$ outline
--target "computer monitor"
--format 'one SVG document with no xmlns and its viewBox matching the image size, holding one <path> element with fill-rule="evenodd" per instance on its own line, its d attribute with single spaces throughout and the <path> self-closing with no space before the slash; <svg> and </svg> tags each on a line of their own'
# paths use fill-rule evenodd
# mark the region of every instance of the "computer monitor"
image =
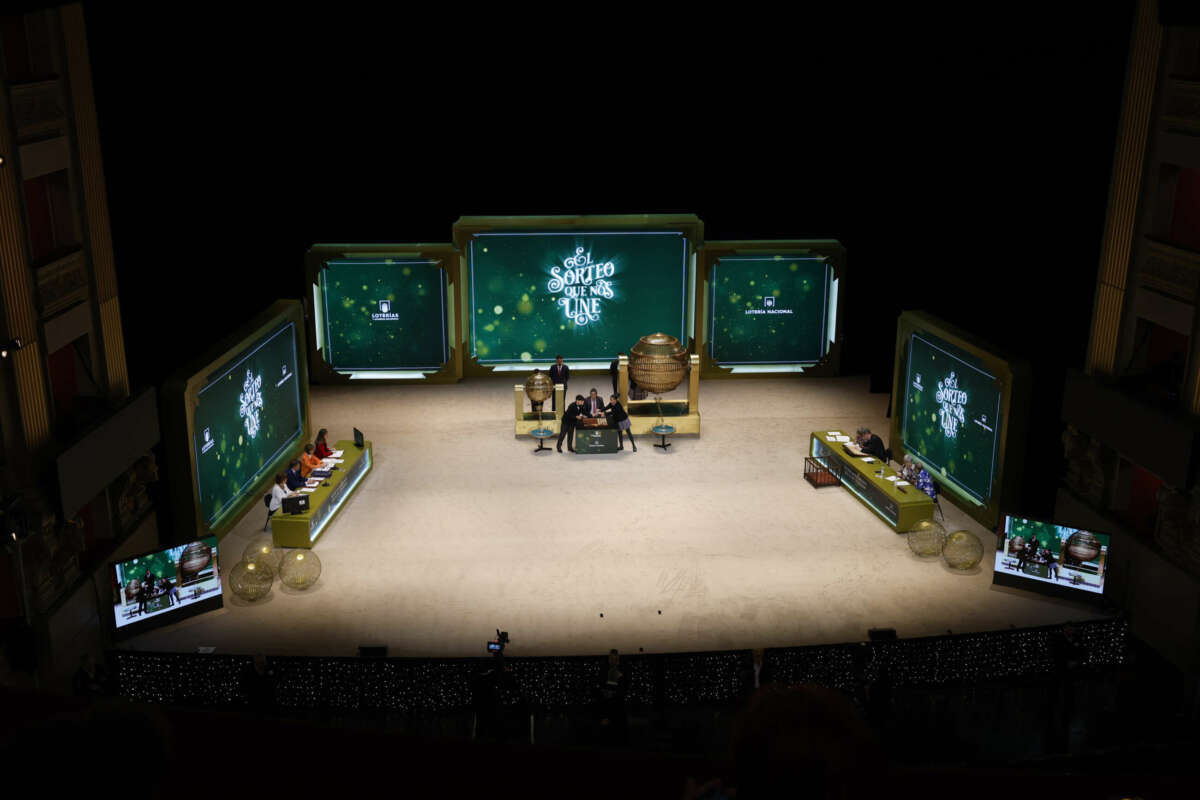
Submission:
<svg viewBox="0 0 1200 800">
<path fill-rule="evenodd" d="M 353 430 L 354 442 L 355 446 L 361 449 L 365 446 L 364 435 L 359 429 L 355 428 Z"/>
</svg>

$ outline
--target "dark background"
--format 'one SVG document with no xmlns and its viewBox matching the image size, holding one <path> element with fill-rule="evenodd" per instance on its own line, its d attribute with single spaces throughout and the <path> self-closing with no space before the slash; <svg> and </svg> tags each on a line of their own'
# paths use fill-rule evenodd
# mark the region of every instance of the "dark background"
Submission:
<svg viewBox="0 0 1200 800">
<path fill-rule="evenodd" d="M 303 295 L 303 254 L 313 242 L 448 242 L 455 218 L 476 214 L 692 212 L 704 220 L 706 238 L 837 238 L 848 248 L 850 279 L 844 287 L 844 373 L 870 375 L 872 391 L 890 392 L 896 319 L 901 310 L 923 308 L 1031 361 L 1035 370 L 1033 436 L 1046 444 L 1032 447 L 1024 513 L 1048 517 L 1060 463 L 1059 408 L 1064 368 L 1083 364 L 1132 22 L 1132 2 L 1095 4 L 1080 16 L 1050 16 L 1041 5 L 981 7 L 973 18 L 909 11 L 821 20 L 696 15 L 659 19 L 646 16 L 501 18 L 485 10 L 442 20 L 380 18 L 322 5 L 319 12 L 256 16 L 238 6 L 209 6 L 187 17 L 164 5 L 152 16 L 114 4 L 85 3 L 131 379 L 137 385 L 157 383 L 277 298 Z"/>
</svg>

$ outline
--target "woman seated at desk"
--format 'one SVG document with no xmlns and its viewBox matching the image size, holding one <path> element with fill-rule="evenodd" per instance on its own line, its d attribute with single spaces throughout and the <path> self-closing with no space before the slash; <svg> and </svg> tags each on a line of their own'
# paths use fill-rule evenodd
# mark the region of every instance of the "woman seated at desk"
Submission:
<svg viewBox="0 0 1200 800">
<path fill-rule="evenodd" d="M 305 444 L 304 452 L 300 458 L 300 469 L 301 477 L 308 478 L 313 470 L 321 467 L 322 463 L 322 459 L 314 455 L 314 444 Z"/>
<path fill-rule="evenodd" d="M 327 429 L 323 428 L 318 431 L 314 445 L 314 449 L 313 454 L 320 459 L 328 458 L 332 456 L 333 452 L 328 446 L 326 441 Z"/>
</svg>

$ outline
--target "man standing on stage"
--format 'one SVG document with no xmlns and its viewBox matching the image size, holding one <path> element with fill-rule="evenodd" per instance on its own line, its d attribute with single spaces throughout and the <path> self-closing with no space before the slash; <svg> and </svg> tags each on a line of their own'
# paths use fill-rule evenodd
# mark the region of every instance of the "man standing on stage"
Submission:
<svg viewBox="0 0 1200 800">
<path fill-rule="evenodd" d="M 567 397 L 568 385 L 570 373 L 570 368 L 564 364 L 563 355 L 556 355 L 556 363 L 549 368 L 549 374 L 552 382 L 556 384 L 561 383 L 564 387 L 564 397 Z M 556 393 L 552 393 L 552 410 L 556 410 Z"/>
<path fill-rule="evenodd" d="M 561 418 L 560 433 L 557 443 L 557 451 L 561 454 L 563 438 L 567 438 L 569 452 L 576 452 L 574 446 L 574 434 L 578 419 L 583 413 L 583 407 L 584 399 L 582 395 L 577 395 L 574 403 L 567 406 Z"/>
<path fill-rule="evenodd" d="M 614 360 L 610 364 L 610 374 L 612 382 L 613 394 L 619 396 L 619 365 L 620 357 L 625 354 L 623 352 L 619 352 Z"/>
</svg>

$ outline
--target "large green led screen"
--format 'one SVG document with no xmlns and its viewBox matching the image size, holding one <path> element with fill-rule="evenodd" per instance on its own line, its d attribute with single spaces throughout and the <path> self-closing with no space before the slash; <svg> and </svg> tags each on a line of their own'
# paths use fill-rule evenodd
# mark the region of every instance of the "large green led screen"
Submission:
<svg viewBox="0 0 1200 800">
<path fill-rule="evenodd" d="M 985 370 L 978 361 L 949 343 L 924 332 L 911 334 L 908 345 L 904 408 L 901 430 L 904 449 L 935 469 L 937 478 L 953 483 L 979 502 L 987 502 L 993 493 L 1000 437 L 1000 413 L 1003 387 L 997 377 Z"/>
<path fill-rule="evenodd" d="M 829 352 L 831 330 L 835 330 L 834 310 L 836 306 L 832 269 L 825 258 L 764 253 L 760 255 L 723 257 L 714 263 L 710 277 L 712 289 L 711 306 L 710 356 L 717 364 L 814 364 Z"/>
<path fill-rule="evenodd" d="M 263 336 L 246 350 L 227 361 L 208 377 L 196 397 L 193 434 L 196 463 L 195 472 L 202 518 L 210 527 L 235 505 L 241 496 L 268 471 L 279 467 L 279 458 L 287 456 L 303 434 L 300 387 L 297 375 L 297 331 L 294 323 L 288 322 Z"/>
<path fill-rule="evenodd" d="M 558 353 L 573 361 L 609 362 L 620 351 L 628 351 L 642 336 L 657 332 L 669 333 L 687 344 L 685 307 L 688 287 L 688 242 L 680 232 L 589 232 L 479 233 L 469 242 L 472 353 L 481 364 L 498 364 L 550 360 Z"/>
<path fill-rule="evenodd" d="M 336 371 L 352 372 L 376 370 L 437 369 L 448 359 L 445 310 L 445 273 L 437 259 L 337 259 L 326 262 L 320 277 L 320 311 L 323 330 L 323 359 Z"/>
</svg>

